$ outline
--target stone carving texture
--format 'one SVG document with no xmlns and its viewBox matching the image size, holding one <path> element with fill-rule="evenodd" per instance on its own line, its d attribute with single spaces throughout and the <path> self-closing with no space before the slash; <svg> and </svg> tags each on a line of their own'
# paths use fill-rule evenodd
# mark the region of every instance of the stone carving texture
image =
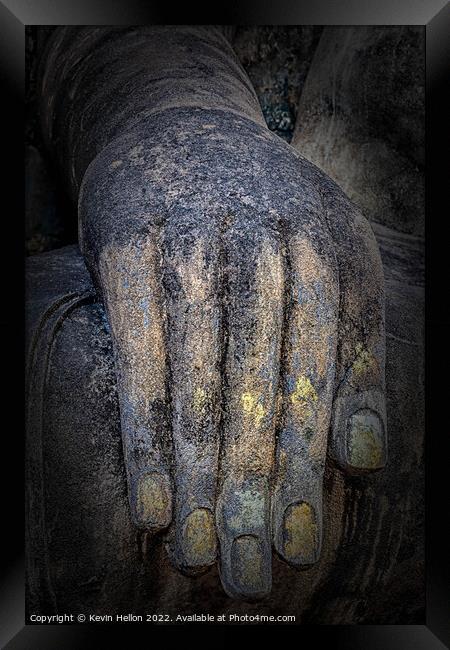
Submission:
<svg viewBox="0 0 450 650">
<path fill-rule="evenodd" d="M 316 51 L 298 108 L 299 115 L 292 142 L 308 159 L 317 164 L 338 183 L 369 219 L 412 235 L 424 237 L 424 228 L 425 86 L 424 27 L 333 27 L 325 28 Z"/>
<path fill-rule="evenodd" d="M 71 350 L 84 349 L 83 356 L 68 362 L 64 380 L 44 398 L 54 416 L 46 429 L 47 453 L 56 460 L 61 451 L 55 435 L 64 421 L 93 436 L 81 440 L 69 426 L 64 442 L 70 451 L 79 441 L 85 460 L 68 453 L 69 474 L 74 462 L 80 472 L 72 502 L 75 520 L 83 502 L 94 516 L 85 519 L 79 536 L 87 543 L 80 556 L 93 555 L 85 569 L 77 562 L 69 579 L 81 601 L 93 590 L 93 607 L 129 602 L 134 589 L 137 609 L 149 601 L 168 604 L 172 588 L 181 591 L 177 602 L 201 603 L 206 586 L 215 580 L 214 570 L 193 582 L 169 567 L 160 542 L 164 539 L 173 566 L 192 576 L 216 562 L 218 535 L 221 581 L 228 595 L 253 600 L 271 592 L 272 542 L 280 557 L 294 566 L 315 566 L 299 574 L 274 557 L 272 608 L 280 607 L 287 588 L 296 587 L 296 611 L 314 607 L 314 592 L 325 582 L 340 552 L 339 541 L 345 530 L 344 476 L 326 466 L 328 430 L 335 459 L 350 474 L 379 469 L 386 463 L 386 428 L 384 398 L 384 300 L 382 270 L 376 241 L 367 223 L 334 182 L 266 128 L 251 85 L 221 31 L 212 28 L 78 29 L 60 30 L 50 49 L 43 79 L 43 112 L 48 143 L 55 148 L 75 197 L 79 192 L 81 248 L 102 304 L 83 305 L 65 320 L 52 352 L 55 364 L 72 337 L 81 337 Z M 49 582 L 64 600 L 58 575 L 68 575 L 64 562 L 70 526 L 67 518 L 54 538 L 43 530 L 51 559 Z M 80 413 L 60 393 L 72 384 L 80 386 L 87 404 L 103 403 L 93 419 L 89 408 Z M 52 513 L 61 495 L 60 472 L 44 481 Z M 78 255 L 69 249 L 56 265 L 68 274 Z M 123 553 L 123 568 L 114 576 L 107 567 L 113 553 Z M 43 288 L 39 290 L 50 303 L 66 290 Z M 112 579 L 124 585 L 113 594 L 103 592 Z M 98 457 L 99 482 L 94 489 L 92 463 Z M 87 275 L 79 295 L 92 296 Z M 126 468 L 130 511 L 126 505 L 123 464 Z M 224 599 L 214 588 L 215 604 L 223 607 Z M 326 510 L 322 511 L 325 466 Z M 361 499 L 371 484 L 360 484 Z M 91 381 L 81 379 L 89 366 Z M 124 457 L 117 442 L 122 432 Z"/>
</svg>

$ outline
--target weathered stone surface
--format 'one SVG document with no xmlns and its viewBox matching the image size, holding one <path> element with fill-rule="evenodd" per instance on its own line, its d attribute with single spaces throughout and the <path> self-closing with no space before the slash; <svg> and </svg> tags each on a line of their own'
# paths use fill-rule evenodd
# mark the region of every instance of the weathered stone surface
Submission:
<svg viewBox="0 0 450 650">
<path fill-rule="evenodd" d="M 387 345 L 386 385 L 389 441 L 389 464 L 382 474 L 372 478 L 380 483 L 362 488 L 361 479 L 355 479 L 349 494 L 353 504 L 347 513 L 343 536 L 334 570 L 316 597 L 306 619 L 311 621 L 348 623 L 382 619 L 386 624 L 412 619 L 423 611 L 423 510 L 424 506 L 423 455 L 424 408 L 423 375 L 423 289 L 424 255 L 422 238 L 424 218 L 424 34 L 422 28 L 395 27 L 326 27 L 323 33 L 302 92 L 293 146 L 334 178 L 359 206 L 372 223 L 382 255 L 386 290 L 386 323 Z M 355 546 L 364 548 L 364 536 L 381 542 L 370 561 L 366 561 L 364 549 L 355 565 L 351 559 Z M 366 591 L 366 597 L 360 600 L 354 594 Z M 322 605 L 329 595 L 328 612 Z M 342 586 L 341 594 L 335 595 L 339 582 Z"/>
<path fill-rule="evenodd" d="M 289 142 L 294 130 L 298 100 L 316 44 L 323 28 L 307 26 L 278 26 L 230 27 L 220 26 L 223 33 L 231 42 L 242 64 L 251 80 L 269 128 Z M 47 180 L 41 178 L 40 168 L 37 174 L 32 163 L 26 170 L 26 180 L 49 202 L 48 209 L 40 210 L 41 204 L 29 203 L 30 208 L 26 214 L 26 225 L 30 240 L 27 249 L 27 254 L 34 254 L 76 242 L 76 212 L 56 196 L 48 195 Z M 26 97 L 27 116 L 26 125 L 26 144 L 39 152 L 40 162 L 52 186 L 61 187 L 58 176 L 46 157 L 38 118 L 38 103 L 36 94 L 37 74 L 45 46 L 56 27 L 28 25 L 26 29 Z M 38 213 L 41 225 L 38 231 L 35 227 Z"/>
<path fill-rule="evenodd" d="M 269 598 L 257 604 L 237 602 L 224 595 L 216 569 L 195 578 L 186 577 L 171 567 L 164 545 L 164 535 L 137 531 L 131 521 L 127 499 L 126 477 L 121 442 L 119 411 L 111 338 L 103 306 L 97 302 L 81 305 L 65 317 L 53 335 L 49 355 L 41 357 L 39 364 L 49 364 L 41 430 L 43 454 L 41 470 L 45 487 L 45 535 L 50 589 L 42 589 L 43 575 L 35 570 L 35 555 L 43 550 L 31 543 L 37 530 L 29 529 L 29 579 L 36 599 L 27 601 L 31 612 L 90 611 L 97 613 L 163 611 L 171 614 L 224 613 L 296 614 L 297 622 L 326 624 L 367 623 L 420 623 L 423 619 L 423 385 L 423 278 L 419 270 L 423 261 L 423 252 L 417 243 L 383 227 L 377 237 L 382 252 L 387 294 L 387 395 L 390 462 L 382 473 L 350 478 L 327 459 L 324 489 L 324 537 L 320 562 L 305 571 L 295 570 L 273 555 L 273 587 Z M 92 286 L 77 248 L 73 247 L 30 258 L 29 279 L 34 285 L 28 296 L 28 312 L 38 314 L 65 290 L 90 291 Z M 36 331 L 37 317 L 29 325 Z M 30 484 L 29 495 L 36 494 Z"/>
<path fill-rule="evenodd" d="M 125 92 L 109 108 L 102 87 L 93 101 L 106 108 L 104 125 L 95 121 L 95 105 L 85 114 L 94 139 L 83 133 L 78 169 L 59 147 L 59 153 L 75 192 L 90 158 L 103 148 L 86 174 L 81 201 L 83 247 L 98 288 L 98 298 L 78 291 L 48 324 L 32 373 L 35 384 L 48 373 L 39 409 L 32 403 L 30 494 L 30 603 L 44 610 L 89 604 L 93 611 L 107 611 L 131 602 L 134 610 L 184 611 L 294 613 L 304 622 L 417 622 L 422 612 L 421 583 L 423 550 L 421 544 L 421 511 L 422 391 L 420 241 L 378 229 L 387 283 L 387 367 L 389 468 L 373 475 L 348 477 L 334 466 L 326 449 L 333 372 L 340 401 L 330 443 L 340 465 L 375 468 L 384 462 L 383 369 L 384 356 L 380 277 L 373 237 L 352 205 L 325 177 L 262 126 L 260 111 L 244 89 L 244 103 L 211 108 L 175 105 L 148 121 L 132 123 L 120 109 Z M 167 516 L 161 482 L 156 500 L 155 473 L 142 473 L 128 511 L 125 468 L 130 469 L 129 457 L 121 458 L 120 431 L 127 433 L 123 415 L 131 405 L 144 403 L 142 389 L 153 381 L 171 392 L 170 409 L 164 409 L 162 397 L 151 413 L 156 426 L 173 416 L 162 437 L 169 444 L 171 428 L 176 446 L 174 479 L 179 493 L 190 498 L 175 504 L 175 523 L 167 536 L 147 532 L 157 518 Z M 192 579 L 177 572 L 167 560 L 164 543 L 175 566 L 194 575 L 216 558 L 210 522 L 214 506 L 214 482 L 218 396 L 224 394 L 225 452 L 220 470 L 233 476 L 229 484 L 221 475 L 217 516 L 219 539 L 226 556 L 221 578 L 228 594 L 256 597 L 269 592 L 271 563 L 273 590 L 263 604 L 235 603 L 220 590 L 216 568 Z M 267 423 L 277 419 L 277 405 L 269 379 L 278 375 L 277 361 L 268 344 L 282 349 L 284 412 L 292 426 L 278 429 L 276 484 L 267 486 L 274 451 Z M 372 437 L 364 429 L 363 445 L 347 445 L 341 417 L 350 415 L 355 431 L 368 404 L 382 419 L 367 418 Z M 274 562 L 266 529 L 255 529 L 255 514 L 268 517 L 269 502 L 274 500 Z M 68 130 L 75 148 L 80 131 L 71 129 L 71 102 L 59 97 L 66 109 L 52 127 Z M 56 67 L 55 87 L 63 93 L 74 79 L 69 68 Z M 330 354 L 336 341 L 336 278 L 338 274 L 341 309 L 338 356 Z M 80 258 L 69 251 L 53 264 L 65 275 Z M 135 493 L 144 513 L 144 531 L 135 528 Z M 303 356 L 295 358 L 293 340 L 301 332 Z M 170 358 L 171 376 L 166 381 L 162 352 Z M 104 147 L 116 127 L 125 135 Z M 323 471 L 325 475 L 323 540 L 321 521 Z M 390 607 L 393 597 L 406 603 L 402 612 Z M 295 566 L 317 563 L 302 572 L 280 560 L 281 556 Z M 35 506 L 44 493 L 47 517 Z M 114 53 L 105 38 L 104 62 Z M 161 87 L 163 106 L 174 98 Z M 239 382 L 247 370 L 253 385 Z M 283 290 L 289 309 L 279 308 Z M 162 313 L 168 321 L 154 329 Z M 257 479 L 244 476 L 250 466 Z M 53 290 L 44 288 L 45 303 Z M 84 558 L 69 567 L 73 556 Z M 195 384 L 205 376 L 207 387 Z M 129 360 L 131 381 L 125 380 Z M 136 331 L 135 342 L 125 336 Z M 35 268 L 45 269 L 38 257 Z"/>
<path fill-rule="evenodd" d="M 293 134 L 297 115 L 298 103 L 312 58 L 323 28 L 319 26 L 239 26 L 232 41 L 235 50 L 252 83 L 259 100 L 266 122 L 270 130 L 289 142 Z"/>
<path fill-rule="evenodd" d="M 269 566 L 270 541 L 267 535 L 268 488 L 261 482 L 246 481 L 250 473 L 268 479 L 273 463 L 275 427 L 280 427 L 277 456 L 279 476 L 275 511 L 278 531 L 286 507 L 298 498 L 314 505 L 318 536 L 314 559 L 320 548 L 322 481 L 327 432 L 335 384 L 344 407 L 352 412 L 369 405 L 385 420 L 378 396 L 384 387 L 384 364 L 382 291 L 376 251 L 370 233 L 346 199 L 320 173 L 268 130 L 236 116 L 196 109 L 161 114 L 142 131 L 116 140 L 99 154 L 84 178 L 80 200 L 82 243 L 88 265 L 105 300 L 117 353 L 123 430 L 131 486 L 143 474 L 168 474 L 166 455 L 171 433 L 174 437 L 176 494 L 175 519 L 179 527 L 194 507 L 214 510 L 215 477 L 217 473 L 218 419 L 223 404 L 223 436 L 217 522 L 223 558 L 234 557 L 231 542 L 246 533 L 267 541 L 262 562 Z M 358 345 L 376 366 L 376 371 L 347 374 L 360 354 Z M 235 519 L 252 501 L 265 523 L 252 531 L 250 519 Z M 171 413 L 165 410 L 166 360 L 170 360 Z M 136 445 L 135 430 L 149 426 L 145 453 Z M 183 548 L 175 538 L 174 558 L 183 567 Z M 345 436 L 345 419 L 335 424 L 336 441 Z M 158 402 L 149 418 L 145 409 L 147 395 Z M 338 271 L 342 304 L 349 303 L 338 319 Z M 284 412 L 285 425 L 279 423 L 277 394 Z M 344 448 L 338 460 L 345 466 L 348 462 Z M 131 488 L 132 509 L 140 506 Z M 277 536 L 276 546 L 283 554 L 283 539 Z M 340 355 L 336 365 L 335 350 L 338 344 Z M 277 384 L 281 366 L 282 384 Z M 322 199 L 329 209 L 324 214 Z"/>
<path fill-rule="evenodd" d="M 45 140 L 49 148 L 55 151 L 67 184 L 76 200 L 82 178 L 88 165 L 103 148 L 117 137 L 129 133 L 148 122 L 151 116 L 171 108 L 201 107 L 205 109 L 218 109 L 244 116 L 265 125 L 255 92 L 237 57 L 225 36 L 228 31 L 206 26 L 153 26 L 126 27 L 66 27 L 56 30 L 49 42 L 47 52 L 41 62 L 41 72 L 38 91 L 40 113 Z"/>
<path fill-rule="evenodd" d="M 422 28 L 402 27 L 373 28 L 370 36 L 365 28 L 335 28 L 327 28 L 303 99 L 295 140 L 311 160 L 326 170 L 362 208 L 370 219 L 407 232 L 419 234 L 423 232 L 423 163 L 424 121 L 423 117 L 424 75 L 423 32 Z M 228 35 L 241 62 L 250 77 L 269 128 L 288 141 L 292 138 L 299 101 L 310 64 L 322 31 L 322 27 L 300 26 L 245 26 Z M 36 67 L 47 40 L 55 28 L 51 26 L 27 26 L 27 142 L 43 154 L 40 132 L 36 125 Z M 74 241 L 75 229 L 66 223 L 75 217 L 65 206 L 55 205 L 44 212 L 43 227 L 46 234 L 39 233 L 30 243 L 30 253 L 46 250 Z M 342 63 L 337 71 L 339 80 L 333 121 L 331 72 L 340 59 Z M 332 134 L 334 145 L 321 143 L 324 133 Z M 26 226 L 32 231 L 35 223 L 35 207 Z M 53 182 L 53 170 L 47 167 L 45 171 Z M 30 184 L 36 185 L 38 178 L 28 176 Z M 60 216 L 57 222 L 53 221 L 55 208 Z M 332 60 L 333 65 L 325 64 L 324 55 Z M 322 138 L 313 133 L 320 126 Z M 396 39 L 401 36 L 399 46 L 395 47 Z M 39 192 L 46 191 L 44 182 Z M 325 92 L 318 97 L 320 87 Z M 346 82 L 341 78 L 345 72 Z"/>
<path fill-rule="evenodd" d="M 332 26 L 324 29 L 304 86 L 298 110 L 298 118 L 292 144 L 304 155 L 337 181 L 370 220 L 406 233 L 423 237 L 424 225 L 424 121 L 425 71 L 424 28 L 407 26 L 349 27 Z"/>
<path fill-rule="evenodd" d="M 171 525 L 167 540 L 172 563 L 182 571 L 197 575 L 216 560 L 218 537 L 221 581 L 228 595 L 253 601 L 269 594 L 271 587 L 272 543 L 282 559 L 295 566 L 308 566 L 318 561 L 322 545 L 322 491 L 330 418 L 332 454 L 341 467 L 354 474 L 381 469 L 386 462 L 384 294 L 381 262 L 371 228 L 332 181 L 267 129 L 252 86 L 224 34 L 215 27 L 135 27 L 131 28 L 63 28 L 55 31 L 41 69 L 42 117 L 46 140 L 54 149 L 74 197 L 78 197 L 81 250 L 105 308 L 112 336 L 131 518 L 136 527 L 154 533 Z"/>
</svg>

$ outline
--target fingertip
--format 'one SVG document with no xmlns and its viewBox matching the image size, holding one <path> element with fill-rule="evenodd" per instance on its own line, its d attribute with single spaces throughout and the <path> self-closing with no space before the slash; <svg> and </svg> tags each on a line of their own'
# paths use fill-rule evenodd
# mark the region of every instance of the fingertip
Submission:
<svg viewBox="0 0 450 650">
<path fill-rule="evenodd" d="M 214 517 L 210 509 L 204 508 L 197 508 L 188 514 L 183 523 L 179 534 L 180 562 L 181 568 L 189 572 L 200 572 L 208 568 L 215 563 L 217 556 L 217 542 Z"/>
<path fill-rule="evenodd" d="M 290 505 L 286 509 L 284 514 L 283 529 L 283 546 L 284 556 L 289 563 L 296 565 L 309 565 L 315 563 L 319 557 L 320 547 L 319 525 L 315 511 L 310 504 L 302 501 Z"/>
<path fill-rule="evenodd" d="M 262 540 L 254 535 L 243 535 L 234 539 L 230 551 L 230 574 L 231 580 L 227 585 L 234 596 L 244 600 L 261 600 L 271 592 L 271 568 L 265 557 Z"/>
<path fill-rule="evenodd" d="M 347 429 L 346 452 L 347 465 L 352 469 L 363 472 L 374 471 L 384 468 L 387 462 L 387 450 L 383 423 L 378 414 L 368 409 L 360 409 L 348 418 Z"/>
<path fill-rule="evenodd" d="M 153 471 L 142 472 L 135 480 L 132 492 L 132 512 L 134 513 L 135 523 L 139 528 L 143 528 L 154 532 L 166 528 L 170 523 L 172 515 L 172 493 L 170 479 L 166 474 Z"/>
<path fill-rule="evenodd" d="M 272 583 L 272 548 L 269 534 L 270 524 L 269 498 L 267 480 L 260 476 L 242 481 L 233 479 L 226 482 L 218 503 L 218 528 L 220 544 L 220 575 L 223 588 L 231 598 L 250 602 L 261 600 L 270 594 Z"/>
<path fill-rule="evenodd" d="M 332 439 L 332 450 L 334 458 L 340 467 L 350 474 L 361 474 L 381 470 L 386 466 L 388 458 L 388 452 L 385 399 L 384 393 L 378 389 L 339 397 L 335 400 Z"/>
<path fill-rule="evenodd" d="M 306 568 L 318 561 L 321 549 L 321 519 L 313 505 L 299 499 L 287 506 L 282 513 L 276 529 L 274 544 L 279 555 L 288 563 L 293 566 Z"/>
</svg>

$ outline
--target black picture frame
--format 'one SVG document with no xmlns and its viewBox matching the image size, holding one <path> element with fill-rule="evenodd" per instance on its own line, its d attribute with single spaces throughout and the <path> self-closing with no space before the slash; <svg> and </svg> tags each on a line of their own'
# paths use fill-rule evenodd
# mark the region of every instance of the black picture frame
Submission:
<svg viewBox="0 0 450 650">
<path fill-rule="evenodd" d="M 450 301 L 448 287 L 448 248 L 444 230 L 448 200 L 448 152 L 450 115 L 447 86 L 450 57 L 450 4 L 444 0 L 351 0 L 347 2 L 316 0 L 312 3 L 290 2 L 228 2 L 227 7 L 206 13 L 204 7 L 190 4 L 175 13 L 167 4 L 132 0 L 94 0 L 76 3 L 70 0 L 3 0 L 0 4 L 0 61 L 3 90 L 1 102 L 3 114 L 2 158 L 5 163 L 3 203 L 5 216 L 2 227 L 5 238 L 1 258 L 3 265 L 3 310 L 0 322 L 4 354 L 3 427 L 7 448 L 4 452 L 4 480 L 2 507 L 3 568 L 0 607 L 3 623 L 0 628 L 0 645 L 11 650 L 22 648 L 42 650 L 101 647 L 111 632 L 117 642 L 126 639 L 130 648 L 130 629 L 155 642 L 155 627 L 64 625 L 25 626 L 24 607 L 23 474 L 23 243 L 23 133 L 25 61 L 25 29 L 27 25 L 92 24 L 213 24 L 424 25 L 426 29 L 427 200 L 426 255 L 426 358 L 427 429 L 426 458 L 427 467 L 426 498 L 427 507 L 426 538 L 427 583 L 426 588 L 426 626 L 321 626 L 313 631 L 303 626 L 295 627 L 295 644 L 314 638 L 314 645 L 329 644 L 335 648 L 432 649 L 450 647 L 448 521 L 448 417 L 446 413 L 446 375 L 449 367 Z M 204 625 L 200 636 L 213 646 L 228 645 L 233 628 L 208 627 Z M 185 644 L 186 629 L 181 626 L 173 630 L 171 643 Z M 279 641 L 285 630 L 294 628 L 280 627 L 270 628 Z M 256 632 L 269 633 L 261 625 Z M 248 636 L 240 627 L 241 638 Z"/>
</svg>

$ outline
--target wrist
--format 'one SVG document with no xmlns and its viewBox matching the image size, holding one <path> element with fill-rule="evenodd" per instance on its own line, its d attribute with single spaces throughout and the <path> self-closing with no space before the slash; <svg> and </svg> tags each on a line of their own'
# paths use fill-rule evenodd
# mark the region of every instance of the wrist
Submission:
<svg viewBox="0 0 450 650">
<path fill-rule="evenodd" d="M 85 169 L 94 157 L 113 140 L 135 130 L 155 115 L 170 109 L 198 108 L 224 111 L 239 115 L 265 126 L 265 122 L 255 93 L 221 26 L 148 26 L 132 28 L 64 28 L 57 30 L 48 48 L 42 65 L 41 82 L 41 114 L 45 116 L 43 124 L 44 136 L 49 147 L 54 150 L 65 171 L 66 178 L 75 195 Z"/>
</svg>

